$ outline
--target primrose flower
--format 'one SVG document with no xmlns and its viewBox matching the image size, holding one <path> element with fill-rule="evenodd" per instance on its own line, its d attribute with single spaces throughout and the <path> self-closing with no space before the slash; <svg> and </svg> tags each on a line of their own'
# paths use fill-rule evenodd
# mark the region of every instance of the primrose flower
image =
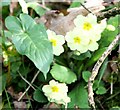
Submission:
<svg viewBox="0 0 120 110">
<path fill-rule="evenodd" d="M 72 50 L 76 50 L 80 52 L 80 53 L 84 53 L 88 50 L 87 46 L 89 42 L 89 38 L 78 28 L 74 28 L 73 31 L 71 31 L 67 32 L 65 38 L 67 42 L 68 47 Z"/>
<path fill-rule="evenodd" d="M 74 20 L 74 22 L 75 26 L 80 28 L 81 29 L 85 31 L 90 31 L 94 29 L 94 27 L 97 23 L 97 17 L 94 15 L 90 13 L 91 14 L 86 15 L 88 16 L 78 15 Z"/>
<path fill-rule="evenodd" d="M 62 45 L 65 43 L 65 40 L 63 35 L 55 35 L 57 34 L 53 31 L 49 30 L 47 30 L 48 38 L 52 44 L 53 48 L 53 54 L 57 56 L 58 56 L 65 51 L 64 50 L 64 49 Z"/>
<path fill-rule="evenodd" d="M 70 102 L 70 98 L 67 96 L 68 88 L 65 83 L 58 83 L 57 81 L 53 80 L 52 79 L 49 83 L 49 85 L 44 85 L 42 89 L 45 95 L 46 97 L 47 95 L 47 97 L 50 102 L 54 102 L 58 104 L 64 104 L 65 105 Z"/>
<path fill-rule="evenodd" d="M 67 32 L 67 33 L 65 37 L 65 38 L 67 42 L 68 48 L 69 46 L 71 50 L 76 50 L 80 52 L 80 53 L 84 53 L 88 51 L 88 50 L 93 51 L 97 50 L 99 46 L 97 42 L 98 41 L 100 40 L 101 36 L 101 34 L 106 27 L 107 23 L 106 24 L 106 19 L 100 21 L 100 23 L 97 23 L 97 17 L 94 15 L 90 13 L 91 14 L 86 15 L 88 16 L 79 15 L 74 19 L 75 29 L 74 27 L 73 31 Z"/>
<path fill-rule="evenodd" d="M 101 34 L 106 27 L 107 23 L 106 24 L 106 19 L 101 20 L 100 23 L 97 23 L 97 17 L 94 15 L 90 13 L 91 14 L 86 15 L 88 16 L 79 15 L 74 19 L 74 23 L 76 27 L 83 31 L 87 34 L 89 35 L 91 32 L 94 38 L 95 35 L 96 37 L 95 36 L 96 41 L 100 40 L 101 36 Z"/>
</svg>

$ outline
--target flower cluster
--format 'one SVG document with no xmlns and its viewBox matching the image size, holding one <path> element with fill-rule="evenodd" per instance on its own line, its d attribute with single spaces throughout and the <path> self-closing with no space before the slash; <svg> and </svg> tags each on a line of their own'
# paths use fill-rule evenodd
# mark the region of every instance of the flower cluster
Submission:
<svg viewBox="0 0 120 110">
<path fill-rule="evenodd" d="M 90 14 L 86 15 L 88 16 L 78 15 L 74 20 L 75 28 L 72 30 L 66 33 L 65 37 L 61 35 L 55 35 L 57 34 L 53 31 L 49 30 L 47 30 L 48 37 L 51 42 L 52 42 L 53 50 L 53 54 L 58 56 L 65 51 L 64 50 L 64 49 L 62 45 L 65 43 L 65 39 L 66 41 L 68 46 L 71 50 L 81 52 L 79 53 L 84 53 L 88 51 L 89 49 L 89 51 L 93 51 L 97 50 L 99 46 L 97 42 L 98 41 L 100 40 L 101 36 L 101 34 L 106 27 L 106 19 L 103 20 L 99 23 L 97 23 L 97 17 L 94 15 L 90 13 Z M 111 28 L 110 25 L 109 28 Z"/>
<path fill-rule="evenodd" d="M 45 95 L 46 97 L 47 95 L 47 97 L 50 102 L 54 102 L 58 104 L 64 104 L 65 105 L 70 102 L 70 98 L 67 96 L 68 88 L 65 83 L 59 83 L 53 80 L 52 79 L 49 83 L 49 85 L 44 85 L 42 89 Z"/>
<path fill-rule="evenodd" d="M 103 20 L 99 23 L 97 23 L 97 18 L 96 16 L 92 14 L 88 14 L 86 17 L 82 15 L 78 15 L 74 20 L 75 28 L 71 31 L 67 32 L 66 36 L 65 37 L 66 40 L 69 48 L 72 50 L 76 50 L 80 52 L 80 53 L 84 53 L 88 51 L 88 50 L 93 51 L 97 50 L 99 45 L 98 45 L 97 41 L 100 40 L 101 36 L 101 34 L 105 28 L 106 26 L 106 20 Z"/>
</svg>

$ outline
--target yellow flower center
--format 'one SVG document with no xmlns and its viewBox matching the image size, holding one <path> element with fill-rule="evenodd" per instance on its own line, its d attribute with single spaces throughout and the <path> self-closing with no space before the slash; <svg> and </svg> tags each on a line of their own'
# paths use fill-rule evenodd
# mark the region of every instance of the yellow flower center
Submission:
<svg viewBox="0 0 120 110">
<path fill-rule="evenodd" d="M 89 31 L 92 27 L 92 26 L 89 22 L 85 22 L 83 25 L 83 29 Z"/>
<path fill-rule="evenodd" d="M 57 41 L 55 39 L 51 39 L 50 41 L 54 47 L 55 46 L 57 45 Z"/>
<path fill-rule="evenodd" d="M 74 39 L 74 43 L 76 43 L 80 44 L 81 39 L 79 37 L 75 37 Z"/>
<path fill-rule="evenodd" d="M 58 92 L 59 90 L 60 89 L 56 86 L 53 86 L 52 88 L 52 92 Z"/>
</svg>

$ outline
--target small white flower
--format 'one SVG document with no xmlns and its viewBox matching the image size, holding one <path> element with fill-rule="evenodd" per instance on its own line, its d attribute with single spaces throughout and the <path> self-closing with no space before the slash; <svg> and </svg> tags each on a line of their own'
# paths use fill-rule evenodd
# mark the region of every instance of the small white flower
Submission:
<svg viewBox="0 0 120 110">
<path fill-rule="evenodd" d="M 89 13 L 86 17 L 82 15 L 78 15 L 74 20 L 74 22 L 75 26 L 85 31 L 90 31 L 94 29 L 94 27 L 97 23 L 97 17 L 94 15 L 90 13 L 90 15 Z"/>
<path fill-rule="evenodd" d="M 53 54 L 57 56 L 58 56 L 65 51 L 64 50 L 64 49 L 62 45 L 65 43 L 65 40 L 63 35 L 55 35 L 57 34 L 53 31 L 49 30 L 47 30 L 48 38 L 52 44 L 53 48 Z"/>
<path fill-rule="evenodd" d="M 44 85 L 42 89 L 44 93 L 47 97 L 50 102 L 54 102 L 58 104 L 64 104 L 65 105 L 70 102 L 70 98 L 67 96 L 68 88 L 65 83 L 59 83 L 53 80 L 52 79 L 49 83 L 49 85 Z"/>
<path fill-rule="evenodd" d="M 85 34 L 78 28 L 74 28 L 74 30 L 72 31 L 67 32 L 66 36 L 65 37 L 65 38 L 67 42 L 68 47 L 72 50 L 76 50 L 80 52 L 81 53 L 85 53 L 88 49 L 86 45 L 88 45 L 89 41 L 89 38 L 85 36 Z"/>
<path fill-rule="evenodd" d="M 96 41 L 97 39 L 97 42 L 100 38 L 101 34 L 101 31 L 102 33 L 105 28 L 106 28 L 107 22 L 106 24 L 106 19 L 101 20 L 100 23 L 97 23 L 97 17 L 94 15 L 90 13 L 91 14 L 86 15 L 88 16 L 79 15 L 74 19 L 74 23 L 77 28 L 81 29 L 81 31 L 85 31 L 83 32 L 89 35 L 91 33 L 92 33 L 94 37 L 94 34 L 96 36 L 97 35 Z"/>
<path fill-rule="evenodd" d="M 110 31 L 115 31 L 115 27 L 114 26 L 109 24 L 110 25 L 107 25 L 106 29 L 108 29 Z"/>
<path fill-rule="evenodd" d="M 76 27 L 74 27 L 78 29 L 75 29 L 80 31 L 78 35 L 82 37 L 78 37 L 81 39 L 79 45 L 74 46 L 76 45 L 74 44 L 71 46 L 72 43 L 69 43 L 69 39 L 66 39 L 66 40 L 68 43 L 68 48 L 69 46 L 71 50 L 75 50 L 75 49 L 81 52 L 81 53 L 85 53 L 88 50 L 93 51 L 97 50 L 99 45 L 98 45 L 97 41 L 99 41 L 101 37 L 101 34 L 106 27 L 107 23 L 106 24 L 106 19 L 100 21 L 100 23 L 97 23 L 97 17 L 94 15 L 90 13 L 91 14 L 86 15 L 88 16 L 79 15 L 74 19 L 74 23 Z M 77 36 L 75 35 L 70 34 L 68 35 L 72 38 L 71 36 Z M 77 33 L 79 32 L 75 32 L 73 33 Z M 70 33 L 69 31 L 68 33 Z"/>
</svg>

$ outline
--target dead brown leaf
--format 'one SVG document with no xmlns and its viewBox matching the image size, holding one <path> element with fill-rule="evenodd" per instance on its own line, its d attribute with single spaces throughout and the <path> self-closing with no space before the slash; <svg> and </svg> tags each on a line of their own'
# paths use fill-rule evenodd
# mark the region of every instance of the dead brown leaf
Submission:
<svg viewBox="0 0 120 110">
<path fill-rule="evenodd" d="M 14 99 L 18 100 L 23 93 L 24 92 L 15 93 L 15 92 L 12 86 L 10 86 L 7 90 L 7 91 L 12 97 Z M 27 97 L 26 95 L 21 99 L 28 99 L 28 95 Z M 29 96 L 30 100 L 31 98 L 31 96 Z"/>
<path fill-rule="evenodd" d="M 13 102 L 15 109 L 16 110 L 20 110 L 18 109 L 22 110 L 26 110 L 26 106 L 27 107 L 25 102 L 20 101 L 22 102 L 15 101 Z"/>
<path fill-rule="evenodd" d="M 40 23 L 41 22 L 45 24 L 47 28 L 54 31 L 58 34 L 65 35 L 66 33 L 67 32 L 73 29 L 74 28 L 74 24 L 73 21 L 76 17 L 77 15 L 81 14 L 85 16 L 90 12 L 88 11 L 89 9 L 91 12 L 95 14 L 99 12 L 99 11 L 103 9 L 103 6 L 101 5 L 97 6 L 99 5 L 92 7 L 91 5 L 88 9 L 88 10 L 86 10 L 86 9 L 82 7 L 69 9 L 68 12 L 69 14 L 65 16 L 61 14 L 57 13 L 59 12 L 54 10 L 49 11 L 43 16 L 40 18 L 36 19 L 37 23 Z"/>
</svg>

